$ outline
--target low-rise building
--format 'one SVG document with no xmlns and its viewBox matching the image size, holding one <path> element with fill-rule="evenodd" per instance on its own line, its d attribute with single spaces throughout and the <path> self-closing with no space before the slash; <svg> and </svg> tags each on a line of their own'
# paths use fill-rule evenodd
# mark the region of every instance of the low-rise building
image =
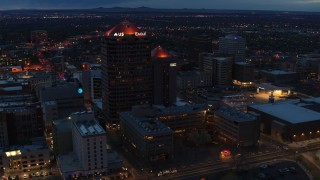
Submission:
<svg viewBox="0 0 320 180">
<path fill-rule="evenodd" d="M 262 132 L 280 140 L 287 141 L 299 141 L 316 138 L 320 137 L 320 97 L 316 98 L 312 98 L 299 100 L 294 100 L 280 101 L 275 103 L 269 104 L 261 104 L 249 105 L 248 108 L 249 111 L 253 111 L 260 115 L 261 124 L 260 128 Z"/>
<path fill-rule="evenodd" d="M 166 108 L 158 108 L 156 118 L 169 127 L 173 130 L 176 135 L 181 134 L 189 134 L 190 132 L 198 130 L 204 128 L 204 125 L 206 117 L 206 106 L 202 104 L 193 104 L 195 105 L 174 106 Z"/>
<path fill-rule="evenodd" d="M 258 141 L 260 136 L 260 128 L 259 130 L 260 123 L 256 115 L 251 113 L 247 113 L 237 110 L 234 108 L 224 105 L 226 106 L 221 106 L 218 110 L 214 112 L 214 127 L 217 132 L 224 138 L 231 141 L 231 142 L 240 146 L 251 146 L 255 145 Z"/>
<path fill-rule="evenodd" d="M 120 113 L 120 120 L 121 132 L 123 137 L 125 141 L 134 151 L 137 155 L 146 159 L 147 160 L 151 160 L 166 159 L 171 157 L 173 152 L 173 131 L 168 127 L 159 121 L 151 118 L 135 116 L 129 112 Z"/>
<path fill-rule="evenodd" d="M 23 170 L 35 169 L 39 169 L 43 167 L 45 167 L 50 164 L 51 159 L 50 158 L 50 154 L 49 149 L 46 143 L 44 138 L 34 138 L 31 144 L 30 145 L 18 146 L 12 146 L 8 148 L 5 148 L 0 150 L 0 154 L 2 162 L 0 166 L 4 170 L 5 174 L 7 172 Z"/>
<path fill-rule="evenodd" d="M 297 73 L 295 72 L 279 70 L 262 70 L 260 73 L 262 77 L 263 78 L 268 82 L 286 83 L 297 81 L 298 79 L 299 78 Z"/>
</svg>

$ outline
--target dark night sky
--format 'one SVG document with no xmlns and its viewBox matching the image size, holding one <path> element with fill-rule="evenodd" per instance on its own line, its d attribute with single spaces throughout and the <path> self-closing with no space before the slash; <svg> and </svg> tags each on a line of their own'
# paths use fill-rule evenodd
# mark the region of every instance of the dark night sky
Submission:
<svg viewBox="0 0 320 180">
<path fill-rule="evenodd" d="M 218 9 L 244 9 L 253 10 L 251 9 L 260 10 L 276 10 L 309 11 L 320 11 L 320 0 L 0 0 L 0 10 L 15 9 L 67 9 L 84 8 L 107 7 L 113 7 L 117 6 L 124 7 L 136 7 L 145 6 L 155 8 L 195 8 Z"/>
</svg>

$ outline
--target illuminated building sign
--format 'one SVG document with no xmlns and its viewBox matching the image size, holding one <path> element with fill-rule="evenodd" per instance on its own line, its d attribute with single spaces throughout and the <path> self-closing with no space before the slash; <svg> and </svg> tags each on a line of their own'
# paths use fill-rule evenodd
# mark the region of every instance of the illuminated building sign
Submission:
<svg viewBox="0 0 320 180">
<path fill-rule="evenodd" d="M 15 150 L 17 151 L 13 151 L 5 152 L 5 153 L 7 157 L 11 157 L 19 155 L 21 155 L 21 151 L 19 150 Z"/>
<path fill-rule="evenodd" d="M 149 140 L 153 140 L 153 136 L 145 136 L 145 139 Z"/>
<path fill-rule="evenodd" d="M 112 35 L 115 37 L 124 37 L 125 35 L 125 33 L 123 32 L 117 32 Z M 138 37 L 146 36 L 146 32 L 135 32 L 134 35 Z"/>
<path fill-rule="evenodd" d="M 170 63 L 170 67 L 176 67 L 176 63 Z"/>
<path fill-rule="evenodd" d="M 81 88 L 78 89 L 78 94 L 82 94 L 83 93 L 83 89 Z"/>
<path fill-rule="evenodd" d="M 135 36 L 146 36 L 146 32 L 135 32 Z"/>
<path fill-rule="evenodd" d="M 120 33 L 114 33 L 114 36 L 117 37 L 123 37 L 124 35 L 124 33 L 122 32 L 118 32 Z"/>
</svg>

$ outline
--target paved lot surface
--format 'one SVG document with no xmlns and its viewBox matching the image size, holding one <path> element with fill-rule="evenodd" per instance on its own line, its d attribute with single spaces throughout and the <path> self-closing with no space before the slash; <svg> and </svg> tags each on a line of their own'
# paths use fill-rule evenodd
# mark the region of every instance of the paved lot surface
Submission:
<svg viewBox="0 0 320 180">
<path fill-rule="evenodd" d="M 194 177 L 190 177 L 188 180 L 198 180 L 202 179 L 211 180 L 215 179 L 216 180 L 309 180 L 308 176 L 299 165 L 293 162 L 288 161 L 274 164 L 267 163 L 263 164 L 260 164 L 253 168 L 248 170 L 240 170 L 236 171 L 236 170 L 212 174 L 208 173 L 207 175 L 198 176 Z M 282 170 L 286 168 L 290 170 L 287 172 L 280 173 L 281 169 Z M 263 165 L 267 165 L 265 164 L 272 165 L 267 167 L 263 167 Z M 294 169 L 296 170 L 291 170 Z"/>
</svg>

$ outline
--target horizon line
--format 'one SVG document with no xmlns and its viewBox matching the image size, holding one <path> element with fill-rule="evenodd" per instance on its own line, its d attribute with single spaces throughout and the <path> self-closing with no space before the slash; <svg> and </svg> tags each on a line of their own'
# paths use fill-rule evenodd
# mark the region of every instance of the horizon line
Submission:
<svg viewBox="0 0 320 180">
<path fill-rule="evenodd" d="M 219 9 L 199 8 L 156 8 L 144 6 L 134 7 L 125 7 L 116 6 L 112 7 L 104 7 L 84 8 L 51 8 L 53 9 L 47 8 L 33 8 L 35 9 L 30 8 L 12 9 L 0 9 L 0 13 L 2 11 L 45 11 L 64 10 L 86 10 L 105 9 L 113 9 L 117 8 L 128 9 L 135 9 L 144 8 L 158 10 L 196 10 L 203 11 L 207 10 L 216 11 L 262 11 L 281 12 L 297 12 L 316 13 L 320 13 L 319 11 L 298 10 L 284 10 L 260 9 Z"/>
</svg>

